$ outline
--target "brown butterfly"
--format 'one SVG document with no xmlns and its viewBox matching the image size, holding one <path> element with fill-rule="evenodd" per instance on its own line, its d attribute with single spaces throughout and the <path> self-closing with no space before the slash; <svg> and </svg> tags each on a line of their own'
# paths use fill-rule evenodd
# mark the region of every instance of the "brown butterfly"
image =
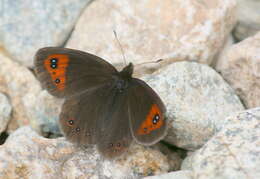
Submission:
<svg viewBox="0 0 260 179">
<path fill-rule="evenodd" d="M 123 68 L 123 70 L 119 72 L 110 64 L 104 60 L 94 55 L 82 51 L 65 48 L 47 47 L 39 50 L 35 56 L 35 69 L 37 76 L 43 87 L 47 89 L 53 96 L 65 98 L 59 120 L 61 128 L 64 134 L 69 141 L 82 145 L 91 144 L 96 144 L 100 153 L 107 158 L 113 158 L 120 155 L 126 151 L 133 140 L 144 145 L 151 145 L 157 142 L 165 136 L 166 130 L 165 106 L 157 94 L 144 81 L 132 77 L 133 69 L 132 63 Z"/>
</svg>

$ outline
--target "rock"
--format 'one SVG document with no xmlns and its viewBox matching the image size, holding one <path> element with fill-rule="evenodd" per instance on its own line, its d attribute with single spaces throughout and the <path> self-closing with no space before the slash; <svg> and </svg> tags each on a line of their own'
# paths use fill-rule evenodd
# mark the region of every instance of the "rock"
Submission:
<svg viewBox="0 0 260 179">
<path fill-rule="evenodd" d="M 169 127 L 168 134 L 165 139 L 169 143 L 188 150 L 194 150 L 199 148 L 219 130 L 221 129 L 224 123 L 224 119 L 228 116 L 236 112 L 244 109 L 244 108 L 239 99 L 232 88 L 224 81 L 220 75 L 211 68 L 206 65 L 200 64 L 193 62 L 177 62 L 159 70 L 155 73 L 151 75 L 143 77 L 143 78 L 160 96 L 164 102 L 167 109 L 167 116 L 169 120 Z"/>
<path fill-rule="evenodd" d="M 192 172 L 188 170 L 184 170 L 180 171 L 172 172 L 169 173 L 156 176 L 145 177 L 144 179 L 193 179 L 192 174 Z"/>
<path fill-rule="evenodd" d="M 232 35 L 230 35 L 224 45 L 222 49 L 218 55 L 218 56 L 215 57 L 213 62 L 211 66 L 215 68 L 213 69 L 218 69 L 220 65 L 221 66 L 226 65 L 221 63 L 225 63 L 228 61 L 224 60 L 220 61 L 219 59 L 222 59 L 225 54 L 229 49 L 233 44 L 234 46 L 235 41 Z"/>
<path fill-rule="evenodd" d="M 123 158 L 115 160 L 115 162 L 107 161 L 109 160 L 104 161 L 104 165 L 103 166 L 104 170 L 103 171 L 106 177 L 109 177 L 114 179 L 129 178 L 137 178 L 139 177 L 157 175 L 168 172 L 170 167 L 169 161 L 168 161 L 167 157 L 157 150 L 154 150 L 148 147 L 146 147 L 139 145 L 134 145 L 136 144 L 132 145 L 129 151 Z"/>
<path fill-rule="evenodd" d="M 0 93 L 0 124 L 1 122 L 0 129 L 0 134 L 5 130 L 9 121 L 12 109 L 12 107 L 9 101 L 9 100 L 4 94 Z"/>
<path fill-rule="evenodd" d="M 260 32 L 260 15 L 259 11 L 260 7 L 260 1 L 258 0 L 238 0 L 238 23 L 235 28 L 234 31 L 234 35 L 236 38 L 236 39 L 240 41 L 246 39 L 246 38 L 255 35 L 259 30 Z"/>
<path fill-rule="evenodd" d="M 22 102 L 26 110 L 27 115 L 30 116 L 30 124 L 33 128 L 38 129 L 39 132 L 45 136 L 54 137 L 61 135 L 61 131 L 60 131 L 58 122 L 61 109 L 64 100 L 63 99 L 59 99 L 51 95 L 45 90 L 41 90 L 38 94 L 36 93 L 27 94 L 22 98 Z"/>
<path fill-rule="evenodd" d="M 230 48 L 226 50 L 225 54 L 219 59 L 216 69 L 221 73 L 224 78 L 231 86 L 236 92 L 242 100 L 246 107 L 249 108 L 260 106 L 260 58 L 259 54 L 260 48 L 260 32 L 254 36 L 247 39 L 230 47 Z"/>
<path fill-rule="evenodd" d="M 13 129 L 15 130 L 18 126 L 29 124 L 29 118 L 26 114 L 26 110 L 21 101 L 21 98 L 28 93 L 32 93 L 32 91 L 36 91 L 37 94 L 40 90 L 40 87 L 37 81 L 31 72 L 26 68 L 21 66 L 13 61 L 1 52 L 0 55 L 0 77 L 4 83 L 7 87 L 7 92 L 5 92 L 9 95 L 12 102 L 13 108 L 13 116 L 11 122 L 12 123 L 17 123 L 17 125 L 15 124 Z"/>
<path fill-rule="evenodd" d="M 189 168 L 181 168 L 184 169 L 191 169 L 195 178 L 205 179 L 212 178 L 230 178 L 243 179 L 245 178 L 256 179 L 260 178 L 260 172 L 259 168 L 260 164 L 260 146 L 259 148 L 260 140 L 260 107 L 248 110 L 240 113 L 231 117 L 227 118 L 228 122 L 224 128 L 211 139 L 200 149 L 193 154 L 189 159 Z"/>
<path fill-rule="evenodd" d="M 16 60 L 25 65 L 32 66 L 32 59 L 37 49 L 47 46 L 61 46 L 69 36 L 81 12 L 90 0 L 65 0 L 63 1 L 55 0 L 37 1 L 31 0 L 15 0 L 11 1 L 2 1 L 0 8 L 0 43 Z"/>
<path fill-rule="evenodd" d="M 0 78 L 0 92 L 6 94 L 8 90 L 7 91 L 7 86 L 5 81 L 3 77 L 1 75 Z M 0 52 L 1 54 L 1 50 Z M 1 59 L 0 58 L 0 60 L 1 60 Z M 0 66 L 0 68 L 1 68 L 1 67 Z"/>
<path fill-rule="evenodd" d="M 10 59 L 0 51 L 0 77 L 6 86 L 7 90 L 6 92 L 10 97 L 13 107 L 13 112 L 11 121 L 7 128 L 10 133 L 20 126 L 29 125 L 41 133 L 47 133 L 60 134 L 58 127 L 57 121 L 59 113 L 60 108 L 62 103 L 62 100 L 54 98 L 45 91 L 43 91 L 38 81 L 30 70 L 27 68 L 18 64 Z"/>
<path fill-rule="evenodd" d="M 144 176 L 164 173 L 168 171 L 169 167 L 166 157 L 158 151 L 152 149 L 147 147 L 143 147 L 139 145 L 132 145 L 128 153 L 114 160 L 108 160 L 104 159 L 99 155 L 94 147 L 90 147 L 83 149 L 78 148 L 68 142 L 63 138 L 51 139 L 47 139 L 40 136 L 28 127 L 22 127 L 10 135 L 4 145 L 0 146 L 0 178 L 79 178 L 109 178 L 113 179 L 130 178 L 136 178 Z"/>
<path fill-rule="evenodd" d="M 192 164 L 193 166 L 192 159 L 192 158 L 194 154 L 196 151 L 194 152 L 189 153 L 186 157 L 182 162 L 181 166 L 181 170 L 192 170 Z"/>
<path fill-rule="evenodd" d="M 186 151 L 184 150 L 179 150 L 173 147 L 170 147 L 161 142 L 160 142 L 156 144 L 151 146 L 152 148 L 161 151 L 165 156 L 166 154 L 170 167 L 169 171 L 175 171 L 180 170 L 180 169 L 184 156 L 186 156 Z"/>
<path fill-rule="evenodd" d="M 113 33 L 114 29 L 124 50 L 127 61 L 131 61 L 134 63 L 153 61 L 160 59 L 167 59 L 168 64 L 178 58 L 185 60 L 195 60 L 204 63 L 210 64 L 215 56 L 223 45 L 226 38 L 236 22 L 236 0 L 230 0 L 194 1 L 192 0 L 185 1 L 179 0 L 167 0 L 161 1 L 155 0 L 145 1 L 141 3 L 137 0 L 114 1 L 108 0 L 99 0 L 94 2 L 89 5 L 80 18 L 71 37 L 65 47 L 75 48 L 95 54 L 105 59 L 114 64 L 123 63 L 122 53 Z"/>
</svg>

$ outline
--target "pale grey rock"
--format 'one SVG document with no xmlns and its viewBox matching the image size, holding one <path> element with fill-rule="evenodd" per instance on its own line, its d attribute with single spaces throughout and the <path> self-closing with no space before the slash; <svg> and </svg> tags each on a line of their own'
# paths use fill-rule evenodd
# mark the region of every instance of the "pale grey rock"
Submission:
<svg viewBox="0 0 260 179">
<path fill-rule="evenodd" d="M 181 170 L 192 170 L 192 158 L 194 154 L 196 151 L 194 152 L 192 152 L 186 156 L 184 160 L 182 162 L 181 166 Z"/>
<path fill-rule="evenodd" d="M 51 95 L 45 90 L 41 90 L 38 94 L 36 93 L 29 93 L 25 95 L 21 99 L 26 111 L 26 113 L 30 118 L 30 125 L 34 128 L 36 129 L 44 135 L 49 135 L 50 133 L 54 137 L 61 134 L 61 132 L 59 126 L 59 116 L 61 109 L 61 108 L 64 101 L 65 100 L 57 98 Z"/>
<path fill-rule="evenodd" d="M 0 54 L 0 77 L 6 86 L 6 92 L 9 96 L 12 103 L 13 109 L 13 114 L 11 122 L 8 127 L 11 125 L 12 130 L 14 130 L 18 127 L 24 125 L 28 125 L 30 120 L 29 116 L 27 116 L 25 107 L 22 103 L 21 99 L 24 95 L 36 92 L 37 95 L 40 91 L 40 87 L 37 81 L 32 73 L 26 68 L 13 61 L 8 57 L 5 55 L 3 51 L 1 51 Z"/>
<path fill-rule="evenodd" d="M 9 121 L 11 117 L 10 114 L 11 116 L 12 107 L 8 98 L 4 94 L 0 93 L 0 125 L 1 123 L 0 128 L 0 134 L 5 130 Z"/>
<path fill-rule="evenodd" d="M 240 42 L 228 48 L 218 61 L 216 68 L 222 75 L 225 80 L 229 83 L 239 96 L 247 108 L 257 107 L 260 106 L 260 52 L 260 31 L 256 35 Z"/>
<path fill-rule="evenodd" d="M 168 134 L 165 139 L 167 142 L 188 150 L 194 150 L 199 148 L 219 130 L 220 130 L 225 123 L 225 118 L 236 112 L 244 109 L 244 108 L 234 91 L 223 79 L 216 71 L 206 65 L 200 64 L 193 62 L 177 62 L 159 70 L 151 75 L 142 78 L 154 89 L 164 102 L 167 109 L 167 115 L 169 122 L 169 127 Z"/>
<path fill-rule="evenodd" d="M 98 0 L 89 5 L 80 18 L 71 37 L 65 47 L 74 48 L 92 53 L 101 57 L 114 64 L 123 63 L 122 54 L 113 33 L 113 29 L 117 32 L 118 38 L 124 50 L 127 61 L 131 61 L 136 64 L 142 62 L 155 61 L 159 59 L 166 59 L 170 64 L 174 59 L 179 58 L 185 60 L 195 60 L 204 63 L 210 64 L 224 43 L 227 36 L 233 27 L 236 21 L 236 0 L 213 0 L 209 1 L 177 0 L 166 0 L 162 1 L 154 0 L 147 1 L 131 0 L 120 1 L 116 0 Z"/>
<path fill-rule="evenodd" d="M 228 61 L 229 60 L 218 60 L 221 59 L 225 56 L 226 53 L 233 44 L 234 46 L 235 41 L 233 36 L 230 34 L 222 49 L 218 55 L 218 57 L 217 55 L 214 59 L 214 61 L 211 66 L 215 68 L 213 69 L 218 69 L 222 66 L 225 66 Z"/>
<path fill-rule="evenodd" d="M 182 171 L 171 172 L 169 173 L 156 176 L 145 177 L 144 179 L 193 179 L 192 174 L 192 172 L 188 170 L 180 170 Z"/>
<path fill-rule="evenodd" d="M 90 146 L 84 149 L 75 147 L 74 145 L 68 142 L 64 138 L 50 139 L 44 138 L 40 136 L 29 127 L 22 127 L 10 135 L 5 143 L 0 146 L 0 178 L 25 178 L 54 179 L 61 178 L 59 179 L 86 178 L 100 178 L 115 179 L 130 178 L 134 179 L 149 175 L 157 175 L 165 173 L 169 170 L 169 165 L 167 159 L 163 154 L 156 150 L 138 145 L 132 145 L 128 152 L 124 155 L 114 160 L 106 160 L 99 155 L 95 147 Z"/>
<path fill-rule="evenodd" d="M 21 63 L 28 66 L 32 66 L 33 57 L 37 49 L 47 46 L 61 46 L 69 36 L 81 12 L 90 0 L 47 0 L 43 1 L 27 0 L 11 0 L 13 1 L 3 0 L 0 4 L 0 43 L 9 53 L 12 56 Z"/>
<path fill-rule="evenodd" d="M 106 177 L 114 179 L 129 178 L 140 178 L 146 176 L 158 175 L 164 173 L 168 172 L 170 168 L 170 165 L 168 160 L 167 157 L 157 150 L 155 150 L 149 147 L 145 147 L 140 145 L 134 144 L 130 147 L 130 148 L 128 152 L 122 157 L 112 162 L 107 160 L 106 159 L 103 163 L 103 172 Z"/>
<path fill-rule="evenodd" d="M 256 108 L 241 112 L 238 114 L 227 118 L 228 122 L 224 128 L 205 144 L 202 148 L 197 151 L 192 155 L 188 157 L 188 161 L 189 165 L 185 165 L 182 169 L 191 169 L 195 178 L 206 179 L 220 179 L 224 178 L 235 179 L 243 179 L 247 178 L 254 179 L 259 179 L 260 177 L 260 108 Z"/>
<path fill-rule="evenodd" d="M 234 36 L 235 36 L 237 40 L 242 40 L 247 39 L 245 38 L 255 35 L 259 30 L 260 32 L 260 11 L 259 13 L 260 5 L 260 1 L 258 0 L 237 0 L 238 8 L 238 23 L 235 28 L 234 31 Z"/>
<path fill-rule="evenodd" d="M 52 133 L 55 135 L 60 133 L 57 122 L 61 105 L 63 101 L 61 99 L 57 99 L 53 97 L 41 88 L 39 81 L 35 77 L 33 73 L 27 68 L 13 61 L 0 51 L 0 78 L 5 82 L 6 88 L 6 92 L 9 96 L 12 103 L 13 109 L 12 118 L 10 124 L 8 124 L 8 133 L 13 131 L 20 126 L 29 125 L 41 133 Z"/>
<path fill-rule="evenodd" d="M 180 169 L 184 156 L 186 156 L 186 151 L 184 150 L 173 149 L 170 147 L 160 142 L 156 144 L 151 146 L 151 148 L 161 151 L 164 155 L 166 155 L 170 166 L 170 170 L 168 171 L 175 171 L 180 170 Z"/>
</svg>

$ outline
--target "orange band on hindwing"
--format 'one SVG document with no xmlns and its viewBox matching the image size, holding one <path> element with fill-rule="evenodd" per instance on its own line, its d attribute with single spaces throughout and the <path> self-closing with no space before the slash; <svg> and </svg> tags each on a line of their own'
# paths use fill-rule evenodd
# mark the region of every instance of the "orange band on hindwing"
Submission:
<svg viewBox="0 0 260 179">
<path fill-rule="evenodd" d="M 164 123 L 162 114 L 160 110 L 156 104 L 153 104 L 147 116 L 146 117 L 145 121 L 143 121 L 140 127 L 137 132 L 137 134 L 142 135 L 148 134 L 155 130 L 160 128 L 163 124 Z"/>
<path fill-rule="evenodd" d="M 44 60 L 44 65 L 46 69 L 49 73 L 51 77 L 53 83 L 57 88 L 59 90 L 64 90 L 66 81 L 66 73 L 68 65 L 69 59 L 67 55 L 61 54 L 55 54 L 48 56 L 48 58 Z"/>
</svg>

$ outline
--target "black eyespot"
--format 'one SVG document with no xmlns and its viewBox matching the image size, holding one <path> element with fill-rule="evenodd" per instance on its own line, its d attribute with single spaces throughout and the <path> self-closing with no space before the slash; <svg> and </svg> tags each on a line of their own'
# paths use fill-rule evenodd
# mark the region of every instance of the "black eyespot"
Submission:
<svg viewBox="0 0 260 179">
<path fill-rule="evenodd" d="M 80 130 L 80 128 L 78 126 L 76 129 L 76 132 L 79 132 Z"/>
<path fill-rule="evenodd" d="M 56 84 L 60 83 L 60 79 L 57 78 L 55 81 L 55 83 L 58 83 Z"/>
<path fill-rule="evenodd" d="M 57 68 L 57 64 L 52 64 L 49 66 L 53 69 L 56 69 Z"/>
<path fill-rule="evenodd" d="M 153 124 L 157 124 L 160 119 L 160 117 L 157 113 L 153 118 L 153 122 L 152 120 Z"/>
<path fill-rule="evenodd" d="M 74 121 L 72 120 L 70 120 L 68 121 L 70 125 L 73 125 L 74 123 Z"/>
<path fill-rule="evenodd" d="M 53 58 L 51 59 L 50 60 L 50 61 L 52 64 L 57 63 L 58 59 L 57 58 Z"/>
</svg>

